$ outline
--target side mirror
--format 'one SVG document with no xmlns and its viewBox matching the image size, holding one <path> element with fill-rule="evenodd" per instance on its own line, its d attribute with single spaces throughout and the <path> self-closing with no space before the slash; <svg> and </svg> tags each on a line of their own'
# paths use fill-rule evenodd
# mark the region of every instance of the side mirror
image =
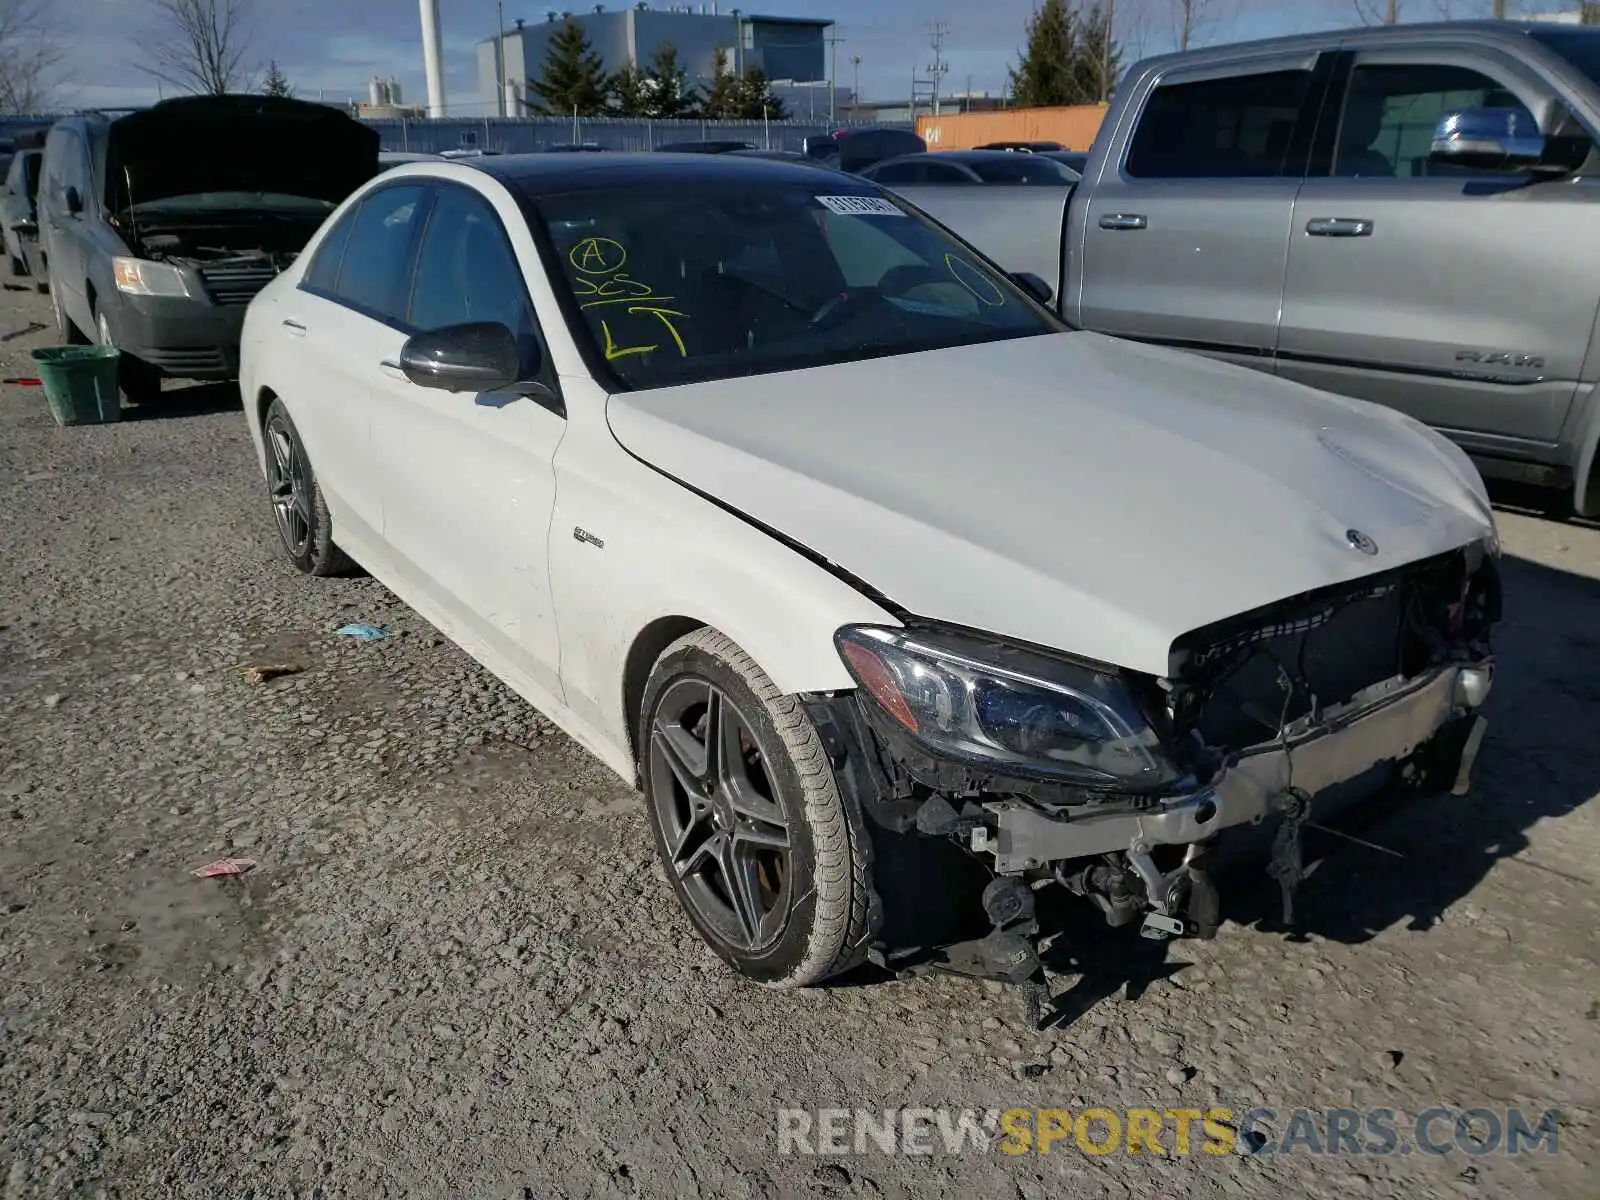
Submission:
<svg viewBox="0 0 1600 1200">
<path fill-rule="evenodd" d="M 69 186 L 64 189 L 63 198 L 67 211 L 72 216 L 78 216 L 82 214 L 84 207 L 81 194 L 75 186 Z"/>
<path fill-rule="evenodd" d="M 1041 303 L 1048 305 L 1053 297 L 1053 290 L 1045 280 L 1036 274 L 1029 272 L 1010 273 L 1011 280 L 1026 292 Z"/>
<path fill-rule="evenodd" d="M 1430 161 L 1474 170 L 1514 172 L 1538 168 L 1545 158 L 1545 140 L 1527 113 L 1519 109 L 1472 108 L 1446 114 L 1436 125 L 1430 153 Z"/>
<path fill-rule="evenodd" d="M 454 392 L 484 393 L 505 390 L 536 371 L 538 364 L 525 363 L 514 335 L 504 325 L 493 322 L 472 322 L 419 333 L 408 339 L 401 350 L 400 367 L 408 379 L 418 386 Z"/>
</svg>

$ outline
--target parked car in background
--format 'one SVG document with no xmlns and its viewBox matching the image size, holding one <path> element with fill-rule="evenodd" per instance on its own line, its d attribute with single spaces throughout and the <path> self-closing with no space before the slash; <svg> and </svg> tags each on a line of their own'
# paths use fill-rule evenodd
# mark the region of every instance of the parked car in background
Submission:
<svg viewBox="0 0 1600 1200">
<path fill-rule="evenodd" d="M 1044 140 L 1038 141 L 1001 141 L 983 144 L 975 148 L 982 150 L 997 150 L 1028 153 L 1066 150 L 1059 142 Z"/>
<path fill-rule="evenodd" d="M 36 205 L 42 150 L 30 149 L 14 153 L 0 189 L 0 236 L 10 272 L 16 277 L 31 276 L 37 290 L 43 291 L 47 286 L 39 240 Z"/>
<path fill-rule="evenodd" d="M 1124 74 L 1080 184 L 1065 207 L 1030 193 L 991 194 L 987 205 L 947 205 L 929 188 L 915 200 L 1009 269 L 1039 273 L 1056 286 L 1062 315 L 1080 327 L 1201 352 L 1399 410 L 1446 433 L 1471 453 L 1485 473 L 1566 490 L 1579 513 L 1600 516 L 1600 280 L 1578 248 L 1600 239 L 1594 175 L 1600 159 L 1600 29 L 1550 23 L 1488 21 L 1386 26 L 1224 46 L 1148 60 Z"/>
<path fill-rule="evenodd" d="M 869 180 L 783 163 L 722 156 L 613 155 L 586 163 L 529 155 L 398 167 L 344 203 L 302 256 L 250 304 L 240 385 L 270 513 L 290 562 L 313 576 L 360 564 L 643 793 L 665 878 L 703 939 L 740 973 L 774 987 L 814 984 L 869 957 L 888 966 L 942 961 L 981 976 L 1038 982 L 1036 894 L 1089 897 L 1112 924 L 1140 923 L 1147 937 L 1215 932 L 1218 911 L 1208 852 L 1287 820 L 1273 865 L 1292 890 L 1307 802 L 1319 823 L 1377 783 L 1449 788 L 1479 742 L 1499 595 L 1494 517 L 1477 472 L 1450 441 L 1390 411 L 1189 355 L 1071 330 L 999 268 Z"/>
<path fill-rule="evenodd" d="M 748 157 L 813 165 L 825 168 L 825 163 L 807 156 L 804 152 L 782 149 L 762 149 L 753 148 L 728 151 L 730 155 L 737 157 Z"/>
<path fill-rule="evenodd" d="M 380 151 L 378 158 L 378 164 L 380 168 L 385 170 L 400 165 L 414 162 L 445 161 L 443 155 L 433 153 L 402 151 Z"/>
<path fill-rule="evenodd" d="M 751 143 L 746 141 L 726 140 L 703 140 L 667 143 L 654 148 L 657 152 L 717 154 L 751 150 L 757 148 Z"/>
<path fill-rule="evenodd" d="M 970 184 L 975 183 L 1067 187 L 1079 182 L 1079 173 L 1042 155 L 994 150 L 967 150 L 930 152 L 900 156 L 870 166 L 859 172 L 863 177 L 888 186 L 907 184 Z"/>
<path fill-rule="evenodd" d="M 809 157 L 846 172 L 855 173 L 883 160 L 900 155 L 925 152 L 928 146 L 921 136 L 909 130 L 870 127 L 842 129 L 825 135 L 809 137 L 804 140 L 803 152 Z"/>
<path fill-rule="evenodd" d="M 95 114 L 64 118 L 51 129 L 43 155 L 39 193 L 39 226 L 58 334 L 63 343 L 93 340 L 120 348 L 124 398 L 137 403 L 158 395 L 162 376 L 221 380 L 236 376 L 239 333 L 248 301 L 291 262 L 328 214 L 352 191 L 378 172 L 378 133 L 331 106 L 290 99 L 236 95 L 175 98 L 118 118 Z"/>
<path fill-rule="evenodd" d="M 1090 153 L 1086 151 L 1054 150 L 1032 152 L 1042 157 L 1058 162 L 1072 170 L 1081 176 L 1085 170 Z"/>
</svg>

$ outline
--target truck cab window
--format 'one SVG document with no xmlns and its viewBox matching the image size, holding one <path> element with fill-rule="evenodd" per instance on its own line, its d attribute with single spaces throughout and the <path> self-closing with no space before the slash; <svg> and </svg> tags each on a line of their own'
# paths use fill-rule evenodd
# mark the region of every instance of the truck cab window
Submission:
<svg viewBox="0 0 1600 1200">
<path fill-rule="evenodd" d="M 1285 174 L 1287 151 L 1311 78 L 1309 70 L 1288 70 L 1159 85 L 1146 104 L 1130 144 L 1125 171 L 1134 178 L 1274 178 Z"/>
<path fill-rule="evenodd" d="M 1352 76 L 1337 139 L 1333 173 L 1337 177 L 1417 177 L 1446 171 L 1459 176 L 1460 169 L 1442 168 L 1428 160 L 1436 123 L 1449 113 L 1469 108 L 1508 108 L 1526 114 L 1529 123 L 1536 123 L 1531 113 L 1514 94 L 1494 79 L 1469 68 L 1438 64 L 1358 64 Z"/>
</svg>

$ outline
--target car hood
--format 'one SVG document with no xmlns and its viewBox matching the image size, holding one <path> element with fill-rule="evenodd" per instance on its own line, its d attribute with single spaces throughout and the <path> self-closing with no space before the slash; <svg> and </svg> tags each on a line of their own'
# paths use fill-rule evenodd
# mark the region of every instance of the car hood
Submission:
<svg viewBox="0 0 1600 1200">
<path fill-rule="evenodd" d="M 338 203 L 377 173 L 380 138 L 376 131 L 327 105 L 285 98 L 242 95 L 184 97 L 165 101 L 112 122 L 108 134 L 106 184 L 108 205 L 114 210 L 162 199 L 211 192 L 273 192 Z"/>
<path fill-rule="evenodd" d="M 1168 673 L 1172 642 L 1184 633 L 1275 601 L 1447 551 L 1492 533 L 1492 516 L 1477 473 L 1457 450 L 1407 417 L 1214 360 L 1084 333 L 1066 333 L 612 396 L 608 422 L 621 445 L 646 463 L 776 531 L 871 586 L 905 611 L 1155 674 Z M 1376 543 L 1376 554 L 1361 551 L 1362 534 Z"/>
</svg>

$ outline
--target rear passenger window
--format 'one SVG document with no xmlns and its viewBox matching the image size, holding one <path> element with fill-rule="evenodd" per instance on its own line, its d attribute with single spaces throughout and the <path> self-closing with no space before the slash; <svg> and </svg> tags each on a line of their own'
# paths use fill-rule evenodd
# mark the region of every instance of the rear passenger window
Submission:
<svg viewBox="0 0 1600 1200">
<path fill-rule="evenodd" d="M 1442 116 L 1468 108 L 1510 109 L 1523 115 L 1531 132 L 1538 127 L 1535 118 L 1514 94 L 1490 77 L 1472 69 L 1450 65 L 1410 64 L 1358 65 L 1353 73 L 1338 133 L 1333 174 L 1342 177 L 1418 177 L 1433 173 L 1460 177 L 1464 170 L 1430 163 L 1429 158 L 1435 128 Z"/>
<path fill-rule="evenodd" d="M 1147 102 L 1134 134 L 1125 166 L 1127 175 L 1138 178 L 1270 178 L 1285 175 L 1287 152 L 1311 79 L 1310 70 L 1289 70 L 1159 86 Z"/>
<path fill-rule="evenodd" d="M 427 192 L 422 186 L 395 186 L 374 191 L 363 200 L 351 226 L 334 289 L 337 299 L 372 315 L 402 323 L 406 302 L 403 286 L 408 278 L 412 247 Z"/>
<path fill-rule="evenodd" d="M 360 209 L 359 204 L 342 217 L 323 239 L 315 252 L 315 256 L 303 276 L 302 285 L 311 290 L 331 294 L 334 290 L 345 249 L 349 241 L 352 228 Z"/>
</svg>

